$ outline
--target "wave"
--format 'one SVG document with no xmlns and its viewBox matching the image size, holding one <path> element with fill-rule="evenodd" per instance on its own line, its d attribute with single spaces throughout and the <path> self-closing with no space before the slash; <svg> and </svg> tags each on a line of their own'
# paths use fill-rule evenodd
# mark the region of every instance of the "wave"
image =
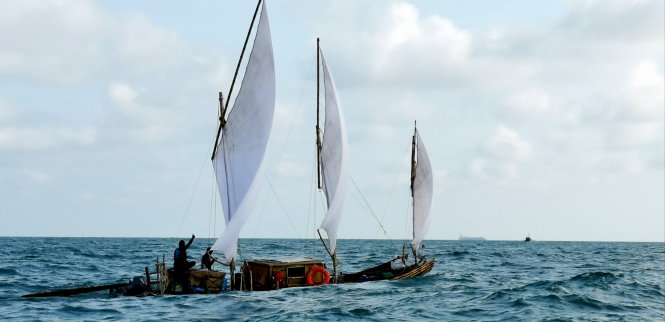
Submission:
<svg viewBox="0 0 665 322">
<path fill-rule="evenodd" d="M 454 251 L 450 254 L 453 256 L 462 256 L 470 254 L 470 252 L 468 251 Z"/>
<path fill-rule="evenodd" d="M 579 274 L 570 279 L 572 281 L 583 281 L 588 282 L 588 281 L 592 282 L 597 281 L 614 281 L 624 276 L 621 274 L 615 274 L 608 272 L 586 272 Z"/>
<path fill-rule="evenodd" d="M 15 269 L 11 268 L 0 268 L 0 275 L 6 275 L 10 276 L 13 275 L 17 275 L 18 273 L 19 272 Z"/>
</svg>

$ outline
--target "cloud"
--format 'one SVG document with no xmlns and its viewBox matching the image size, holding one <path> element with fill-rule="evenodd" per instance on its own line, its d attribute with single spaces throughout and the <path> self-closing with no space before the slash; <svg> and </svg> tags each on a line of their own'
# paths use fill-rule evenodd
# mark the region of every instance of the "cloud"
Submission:
<svg viewBox="0 0 665 322">
<path fill-rule="evenodd" d="M 662 1 L 570 1 L 560 19 L 527 27 L 503 24 L 467 30 L 450 17 L 422 12 L 413 4 L 401 0 L 369 6 L 362 12 L 356 4 L 343 3 L 346 10 L 357 13 L 328 28 L 336 32 L 326 36 L 326 48 L 334 48 L 334 53 L 327 56 L 334 66 L 339 88 L 347 107 L 356 108 L 358 113 L 347 118 L 351 129 L 364 129 L 359 143 L 369 145 L 362 153 L 388 156 L 379 160 L 388 160 L 390 152 L 376 143 L 391 143 L 404 127 L 405 117 L 422 120 L 424 125 L 441 129 L 445 136 L 464 137 L 464 142 L 433 143 L 432 150 L 468 149 L 477 145 L 476 153 L 461 153 L 455 158 L 458 170 L 475 176 L 496 177 L 519 182 L 525 179 L 525 172 L 544 182 L 555 176 L 567 176 L 571 180 L 585 180 L 599 173 L 611 171 L 627 175 L 649 170 L 653 167 L 637 166 L 636 158 L 641 158 L 641 164 L 657 164 L 662 157 L 664 96 L 662 66 L 664 30 Z M 488 127 L 496 130 L 485 135 Z M 599 167 L 599 163 L 616 166 Z"/>
<path fill-rule="evenodd" d="M 153 143 L 169 139 L 177 132 L 177 125 L 181 123 L 175 115 L 168 113 L 166 109 L 153 107 L 144 105 L 139 101 L 139 92 L 127 84 L 119 82 L 114 82 L 109 85 L 108 94 L 110 101 L 114 104 L 109 117 L 116 124 L 124 124 L 119 127 L 119 131 L 111 125 L 104 127 L 104 131 L 110 135 L 116 135 L 121 138 L 130 138 L 145 143 L 149 142 Z"/>
<path fill-rule="evenodd" d="M 530 88 L 532 89 L 527 89 L 506 97 L 505 104 L 508 109 L 512 109 L 517 113 L 541 113 L 549 109 L 552 104 L 552 100 L 549 94 L 543 90 L 538 88 Z"/>
<path fill-rule="evenodd" d="M 503 126 L 499 126 L 485 144 L 486 151 L 491 155 L 498 158 L 509 161 L 515 161 L 519 162 L 527 160 L 531 155 L 531 145 L 527 142 L 514 130 Z"/>
<path fill-rule="evenodd" d="M 521 135 L 515 130 L 502 125 L 497 127 L 493 133 L 485 141 L 478 156 L 471 160 L 468 164 L 467 169 L 472 178 L 481 179 L 510 181 L 519 179 L 523 176 L 521 169 L 526 161 L 530 159 L 532 155 L 532 149 L 530 144 L 520 136 Z"/>
<path fill-rule="evenodd" d="M 52 181 L 53 177 L 50 175 L 46 173 L 37 170 L 31 169 L 24 169 L 21 171 L 25 178 L 32 182 L 39 183 L 46 183 Z"/>
<path fill-rule="evenodd" d="M 131 106 L 135 104 L 135 100 L 137 96 L 137 92 L 129 86 L 125 84 L 116 82 L 111 84 L 109 90 L 109 96 L 112 101 L 116 104 L 120 106 Z"/>
<path fill-rule="evenodd" d="M 3 2 L 3 9 L 0 13 L 0 75 L 23 76 L 33 77 L 44 80 L 65 83 L 73 83 L 90 79 L 96 75 L 113 75 L 136 71 L 153 71 L 164 64 L 177 62 L 186 52 L 186 48 L 177 35 L 158 27 L 142 16 L 114 17 L 102 11 L 94 2 L 84 1 L 41 1 L 27 0 L 15 2 Z"/>
<path fill-rule="evenodd" d="M 0 129 L 0 150 L 21 151 L 51 149 L 66 146 L 90 146 L 95 143 L 97 136 L 96 130 L 92 128 L 88 127 L 77 129 L 66 127 L 44 128 L 24 128 L 6 127 Z"/>
<path fill-rule="evenodd" d="M 1 97 L 0 98 L 0 122 L 11 120 L 14 116 L 15 113 L 11 105 L 6 100 Z"/>
<path fill-rule="evenodd" d="M 650 61 L 643 61 L 635 66 L 626 85 L 625 96 L 627 99 L 622 117 L 626 117 L 640 121 L 653 122 L 657 122 L 662 121 L 665 114 L 665 79 L 663 75 L 659 73 L 656 64 Z"/>
<path fill-rule="evenodd" d="M 355 83 L 363 81 L 367 84 L 386 85 L 409 83 L 428 87 L 434 84 L 448 81 L 455 72 L 457 64 L 465 64 L 472 52 L 473 39 L 470 32 L 460 29 L 450 20 L 436 15 L 422 16 L 414 5 L 407 2 L 392 2 L 376 11 L 368 10 L 369 17 L 360 18 L 377 22 L 350 30 L 347 25 L 329 38 L 333 45 L 329 47 L 345 49 L 345 71 L 351 72 L 354 76 L 343 80 Z M 361 64 L 363 68 L 352 68 L 357 64 Z M 359 34 L 358 30 L 365 30 Z"/>
</svg>

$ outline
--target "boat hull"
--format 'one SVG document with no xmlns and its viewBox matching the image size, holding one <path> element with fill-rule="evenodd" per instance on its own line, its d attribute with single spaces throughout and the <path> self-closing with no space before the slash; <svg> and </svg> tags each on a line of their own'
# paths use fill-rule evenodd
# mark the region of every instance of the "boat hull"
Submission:
<svg viewBox="0 0 665 322">
<path fill-rule="evenodd" d="M 403 268 L 395 269 L 391 267 L 391 260 L 382 264 L 356 273 L 340 275 L 339 283 L 355 283 L 382 280 L 398 280 L 411 278 L 424 275 L 431 271 L 435 263 L 435 259 L 423 260 L 417 263 L 406 266 Z"/>
</svg>

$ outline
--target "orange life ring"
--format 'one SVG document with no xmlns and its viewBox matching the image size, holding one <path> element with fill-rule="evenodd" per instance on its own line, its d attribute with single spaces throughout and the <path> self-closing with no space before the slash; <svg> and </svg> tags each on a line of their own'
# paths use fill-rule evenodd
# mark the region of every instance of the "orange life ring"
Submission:
<svg viewBox="0 0 665 322">
<path fill-rule="evenodd" d="M 320 266 L 314 266 L 309 272 L 307 275 L 307 279 L 306 280 L 307 284 L 312 285 L 316 285 L 327 284 L 330 282 L 330 274 L 324 267 Z M 322 272 L 324 276 L 322 283 L 317 283 L 315 284 L 313 281 L 313 275 L 318 272 Z"/>
</svg>

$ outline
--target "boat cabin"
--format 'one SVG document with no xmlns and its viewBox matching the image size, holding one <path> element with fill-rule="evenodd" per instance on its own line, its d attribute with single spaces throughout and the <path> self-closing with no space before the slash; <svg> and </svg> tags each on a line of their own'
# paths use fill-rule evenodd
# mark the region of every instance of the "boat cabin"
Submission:
<svg viewBox="0 0 665 322">
<path fill-rule="evenodd" d="M 211 271 L 203 269 L 192 269 L 184 273 L 179 278 L 172 268 L 167 270 L 162 270 L 164 275 L 158 278 L 160 285 L 160 289 L 159 294 L 189 294 L 193 293 L 216 294 L 221 292 L 227 288 L 224 282 L 226 273 L 217 271 Z"/>
<path fill-rule="evenodd" d="M 326 269 L 326 263 L 322 260 L 301 257 L 292 258 L 251 260 L 245 261 L 242 267 L 241 273 L 236 274 L 235 288 L 237 289 L 257 291 L 262 290 L 272 290 L 290 287 L 299 287 L 317 285 L 328 283 L 330 279 L 330 274 Z"/>
</svg>

